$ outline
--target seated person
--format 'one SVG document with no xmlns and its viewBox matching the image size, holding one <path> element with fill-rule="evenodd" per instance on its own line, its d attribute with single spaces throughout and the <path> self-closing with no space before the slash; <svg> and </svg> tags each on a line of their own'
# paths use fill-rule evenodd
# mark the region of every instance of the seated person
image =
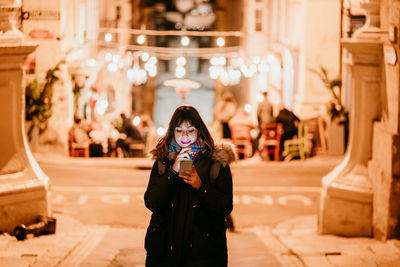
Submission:
<svg viewBox="0 0 400 267">
<path fill-rule="evenodd" d="M 282 108 L 279 113 L 276 119 L 277 124 L 278 123 L 282 123 L 283 133 L 281 137 L 281 141 L 280 146 L 282 152 L 284 149 L 284 141 L 286 140 L 293 139 L 293 137 L 297 135 L 298 131 L 297 127 L 300 120 L 293 112 L 285 108 Z"/>
<path fill-rule="evenodd" d="M 85 123 L 81 118 L 75 117 L 74 119 L 74 123 L 72 127 L 74 141 L 77 145 L 82 147 L 89 146 L 90 142 L 90 139 L 86 130 Z"/>
<path fill-rule="evenodd" d="M 118 129 L 121 134 L 119 139 L 117 140 L 116 145 L 117 152 L 120 156 L 121 151 L 124 157 L 129 157 L 130 155 L 130 144 L 145 144 L 145 139 L 138 127 L 135 126 L 130 118 L 126 117 L 125 113 L 121 113 L 120 116 L 122 120 L 122 124 L 120 128 Z"/>
<path fill-rule="evenodd" d="M 102 157 L 107 151 L 107 138 L 104 133 L 102 129 L 101 123 L 97 121 L 92 121 L 90 130 L 89 135 L 92 141 L 90 152 L 90 157 Z"/>
<path fill-rule="evenodd" d="M 74 119 L 74 123 L 71 130 L 73 135 L 74 142 L 78 147 L 83 148 L 88 147 L 89 151 L 89 155 L 87 155 L 91 157 L 96 156 L 102 156 L 102 149 L 101 145 L 97 145 L 93 140 L 88 132 L 89 127 L 86 125 L 85 120 L 81 119 L 82 118 L 75 117 Z"/>
</svg>

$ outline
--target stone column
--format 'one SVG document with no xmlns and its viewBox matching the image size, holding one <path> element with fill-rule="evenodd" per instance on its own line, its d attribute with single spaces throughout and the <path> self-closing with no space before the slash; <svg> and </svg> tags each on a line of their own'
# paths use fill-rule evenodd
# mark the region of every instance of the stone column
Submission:
<svg viewBox="0 0 400 267">
<path fill-rule="evenodd" d="M 0 0 L 0 42 L 21 42 L 23 38 L 23 34 L 18 30 L 16 25 L 18 20 L 18 17 L 21 13 L 21 0 Z"/>
<path fill-rule="evenodd" d="M 368 164 L 368 171 L 374 185 L 373 210 L 373 229 L 374 237 L 381 240 L 385 240 L 388 238 L 400 238 L 400 174 L 400 138 L 399 129 L 395 130 L 391 129 L 387 121 L 382 121 L 374 123 L 373 154 L 372 159 Z M 400 118 L 400 114 L 397 110 L 397 118 Z M 399 98 L 397 95 L 397 105 L 399 105 Z M 397 86 L 397 92 L 399 91 Z"/>
<path fill-rule="evenodd" d="M 349 63 L 351 78 L 351 100 L 349 144 L 344 160 L 331 172 L 323 178 L 322 183 L 321 204 L 319 218 L 319 231 L 323 234 L 334 234 L 348 236 L 371 236 L 373 232 L 372 221 L 372 211 L 373 189 L 367 166 L 372 154 L 373 122 L 380 118 L 381 104 L 380 99 L 381 77 L 382 45 L 376 25 L 375 17 L 367 20 L 367 25 L 354 35 L 354 39 L 342 40 L 342 47 L 351 54 Z M 364 7 L 368 14 L 379 12 L 379 3 L 368 2 Z"/>
<path fill-rule="evenodd" d="M 392 4 L 396 1 L 381 1 L 382 7 L 382 31 L 388 34 L 383 35 L 384 46 L 383 48 L 385 61 L 382 65 L 383 78 L 381 99 L 382 103 L 382 119 L 374 123 L 373 136 L 373 147 L 372 158 L 368 165 L 369 175 L 372 179 L 374 193 L 373 202 L 373 227 L 374 237 L 381 240 L 389 238 L 400 238 L 400 96 L 399 81 L 400 71 L 399 60 L 400 50 L 398 36 L 394 39 L 389 37 L 390 31 L 394 31 L 394 26 L 400 17 L 400 7 Z"/>
<path fill-rule="evenodd" d="M 12 27 L 14 18 L 20 9 L 20 1 L 0 0 L 0 25 L 12 25 L 0 28 L 0 113 L 2 117 L 0 121 L 0 231 L 11 233 L 17 224 L 31 224 L 40 215 L 46 216 L 50 214 L 48 202 L 49 188 L 49 179 L 42 171 L 33 157 L 28 146 L 23 125 L 25 116 L 24 107 L 25 91 L 24 91 L 22 66 L 26 57 L 36 49 L 36 45 L 24 43 L 21 34 Z"/>
</svg>

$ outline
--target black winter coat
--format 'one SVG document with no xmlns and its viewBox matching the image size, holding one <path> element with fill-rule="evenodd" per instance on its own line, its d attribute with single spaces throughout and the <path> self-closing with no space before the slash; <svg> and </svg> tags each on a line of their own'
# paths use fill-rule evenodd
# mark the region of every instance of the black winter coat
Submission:
<svg viewBox="0 0 400 267">
<path fill-rule="evenodd" d="M 221 166 L 217 178 L 212 183 L 209 178 L 212 159 L 203 155 L 193 162 L 197 172 L 202 181 L 202 186 L 197 190 L 185 183 L 171 168 L 174 161 L 166 158 L 160 160 L 165 164 L 165 173 L 159 174 L 157 160 L 153 165 L 147 189 L 144 197 L 146 207 L 153 212 L 145 239 L 145 248 L 147 252 L 146 267 L 222 267 L 227 266 L 227 250 L 225 217 L 231 213 L 233 207 L 232 200 L 232 177 L 229 165 Z"/>
</svg>

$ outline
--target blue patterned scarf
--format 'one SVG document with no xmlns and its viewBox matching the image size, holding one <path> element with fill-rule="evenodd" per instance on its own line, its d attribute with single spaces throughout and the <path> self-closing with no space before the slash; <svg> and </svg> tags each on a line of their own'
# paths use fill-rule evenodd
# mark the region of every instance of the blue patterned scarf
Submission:
<svg viewBox="0 0 400 267">
<path fill-rule="evenodd" d="M 202 142 L 199 137 L 196 142 L 191 145 L 191 150 L 189 153 L 190 159 L 193 160 L 197 159 L 200 155 L 204 148 L 203 144 L 202 146 Z M 169 154 L 177 154 L 182 149 L 179 145 L 175 140 L 174 137 L 171 141 L 169 148 Z"/>
</svg>

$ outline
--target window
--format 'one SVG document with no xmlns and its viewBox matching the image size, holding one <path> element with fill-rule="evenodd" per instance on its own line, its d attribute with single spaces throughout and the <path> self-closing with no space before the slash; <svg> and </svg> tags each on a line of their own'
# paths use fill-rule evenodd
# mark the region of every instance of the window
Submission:
<svg viewBox="0 0 400 267">
<path fill-rule="evenodd" d="M 366 17 L 363 15 L 352 15 L 351 13 L 350 20 L 350 28 L 348 32 L 348 36 L 351 37 L 353 33 L 359 29 L 359 28 L 363 27 L 366 21 Z"/>
</svg>

